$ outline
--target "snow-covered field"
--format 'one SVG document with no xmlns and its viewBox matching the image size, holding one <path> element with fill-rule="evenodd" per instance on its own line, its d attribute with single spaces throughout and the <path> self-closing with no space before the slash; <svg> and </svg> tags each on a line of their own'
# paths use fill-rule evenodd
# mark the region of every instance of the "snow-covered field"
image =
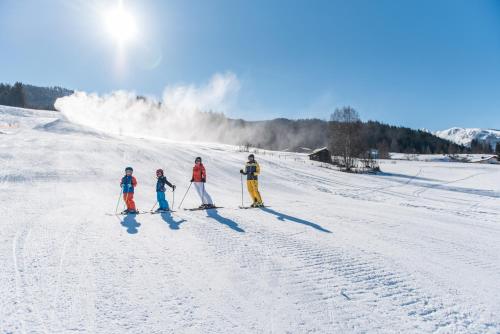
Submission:
<svg viewBox="0 0 500 334">
<path fill-rule="evenodd" d="M 433 162 L 457 162 L 457 160 L 461 162 L 473 163 L 477 163 L 481 161 L 485 163 L 487 159 L 488 159 L 494 156 L 491 154 L 454 154 L 452 159 L 451 155 L 443 154 L 418 154 L 396 153 L 390 153 L 391 159 L 396 160 L 418 161 Z M 496 159 L 492 159 L 487 161 L 487 163 L 500 163 Z M 452 161 L 454 157 L 455 161 Z"/>
<path fill-rule="evenodd" d="M 240 210 L 241 192 L 239 171 L 247 154 L 227 145 L 178 143 L 157 139 L 145 139 L 107 135 L 66 122 L 58 113 L 0 107 L 0 200 L 2 211 L 0 238 L 0 333 L 423 333 L 500 333 L 500 166 L 416 161 L 381 161 L 381 175 L 351 175 L 313 165 L 301 155 L 256 155 L 262 167 L 261 190 L 268 209 Z M 168 178 L 179 187 L 175 197 L 176 207 L 190 180 L 190 170 L 196 155 L 201 155 L 208 170 L 208 189 L 221 209 L 207 212 L 178 211 L 171 215 L 105 216 L 114 211 L 120 190 L 118 183 L 125 166 L 132 165 L 139 183 L 136 195 L 138 208 L 148 211 L 155 202 L 154 171 L 162 166 Z M 183 205 L 190 208 L 199 204 L 192 189 Z"/>
</svg>

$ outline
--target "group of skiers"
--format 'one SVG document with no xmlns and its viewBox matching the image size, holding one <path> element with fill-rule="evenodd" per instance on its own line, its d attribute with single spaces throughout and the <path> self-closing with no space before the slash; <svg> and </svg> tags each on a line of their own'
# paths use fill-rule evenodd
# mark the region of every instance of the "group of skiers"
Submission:
<svg viewBox="0 0 500 334">
<path fill-rule="evenodd" d="M 196 157 L 194 166 L 192 172 L 191 183 L 195 188 L 201 200 L 200 209 L 211 209 L 216 207 L 211 197 L 207 191 L 205 184 L 207 179 L 206 169 L 202 162 L 201 157 Z M 248 191 L 253 202 L 251 207 L 261 207 L 264 205 L 258 187 L 258 176 L 260 173 L 260 167 L 253 154 L 250 154 L 246 163 L 245 168 L 240 170 L 241 175 L 246 175 Z M 127 214 L 138 213 L 134 199 L 134 192 L 137 185 L 137 181 L 133 174 L 133 167 L 125 167 L 125 174 L 122 178 L 120 183 L 126 208 L 122 213 Z M 159 206 L 155 212 L 164 212 L 170 210 L 169 204 L 165 196 L 166 186 L 169 186 L 174 192 L 177 187 L 168 181 L 162 169 L 158 169 L 156 172 L 157 181 L 156 186 L 157 202 Z"/>
</svg>

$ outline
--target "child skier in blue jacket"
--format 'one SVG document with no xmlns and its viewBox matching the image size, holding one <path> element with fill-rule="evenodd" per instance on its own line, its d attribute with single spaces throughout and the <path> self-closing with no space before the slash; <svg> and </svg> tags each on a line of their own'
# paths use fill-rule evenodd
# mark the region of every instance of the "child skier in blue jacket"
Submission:
<svg viewBox="0 0 500 334">
<path fill-rule="evenodd" d="M 157 196 L 157 200 L 159 204 L 159 208 L 155 212 L 169 211 L 169 205 L 166 199 L 165 192 L 166 190 L 165 185 L 167 185 L 173 189 L 175 191 L 176 186 L 170 183 L 164 175 L 164 173 L 162 169 L 158 169 L 156 172 L 157 180 L 156 188 Z"/>
</svg>

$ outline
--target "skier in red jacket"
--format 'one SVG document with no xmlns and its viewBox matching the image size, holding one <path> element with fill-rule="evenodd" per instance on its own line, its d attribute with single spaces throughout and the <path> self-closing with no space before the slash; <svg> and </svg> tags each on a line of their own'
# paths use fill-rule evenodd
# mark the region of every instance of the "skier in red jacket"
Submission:
<svg viewBox="0 0 500 334">
<path fill-rule="evenodd" d="M 202 161 L 201 157 L 197 157 L 195 160 L 195 164 L 193 168 L 193 172 L 191 181 L 194 185 L 197 192 L 203 204 L 199 207 L 205 209 L 214 208 L 215 206 L 213 203 L 212 199 L 208 193 L 205 186 L 206 180 L 206 171 Z"/>
<path fill-rule="evenodd" d="M 122 188 L 124 202 L 126 203 L 127 209 L 122 213 L 128 213 L 133 214 L 138 212 L 135 205 L 134 198 L 134 190 L 137 185 L 136 177 L 132 176 L 133 171 L 133 167 L 127 167 L 125 170 L 126 175 L 121 179 L 120 185 Z"/>
</svg>

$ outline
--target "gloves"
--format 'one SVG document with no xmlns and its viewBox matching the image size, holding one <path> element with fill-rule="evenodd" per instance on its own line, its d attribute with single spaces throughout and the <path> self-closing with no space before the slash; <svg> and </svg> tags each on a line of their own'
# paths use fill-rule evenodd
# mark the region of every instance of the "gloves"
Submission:
<svg viewBox="0 0 500 334">
<path fill-rule="evenodd" d="M 207 179 L 203 178 L 202 177 L 201 182 L 205 183 L 207 181 L 205 180 Z"/>
<path fill-rule="evenodd" d="M 176 187 L 175 185 L 172 185 L 172 190 L 175 191 Z"/>
<path fill-rule="evenodd" d="M 244 172 L 241 168 L 240 170 L 240 174 L 244 174 Z"/>
<path fill-rule="evenodd" d="M 190 182 L 194 182 L 194 178 L 193 177 L 190 181 Z"/>
</svg>

